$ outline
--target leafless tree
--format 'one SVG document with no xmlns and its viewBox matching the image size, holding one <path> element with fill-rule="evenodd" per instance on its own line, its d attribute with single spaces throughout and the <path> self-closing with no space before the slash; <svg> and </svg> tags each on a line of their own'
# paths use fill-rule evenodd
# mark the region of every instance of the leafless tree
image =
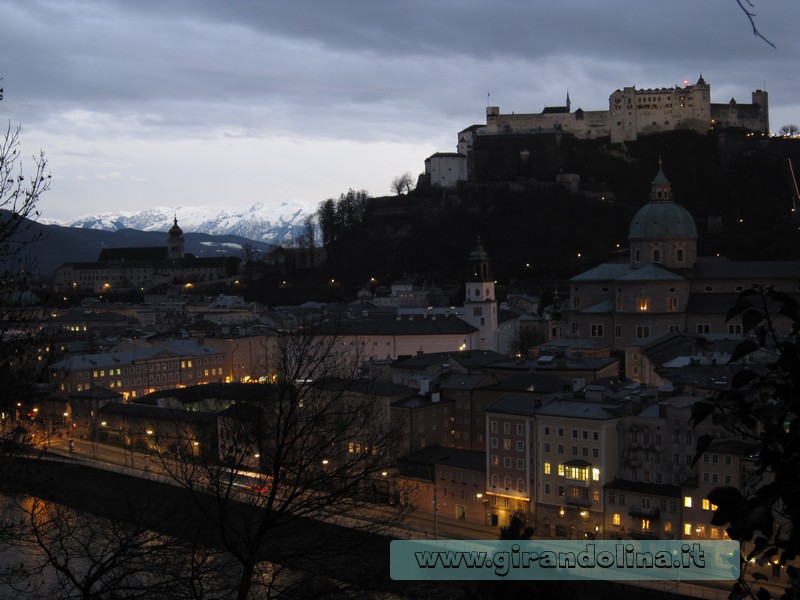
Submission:
<svg viewBox="0 0 800 600">
<path fill-rule="evenodd" d="M 158 598 L 197 599 L 220 596 L 226 582 L 219 578 L 220 569 L 212 568 L 214 553 L 180 542 L 175 538 L 157 533 L 146 526 L 144 522 L 122 523 L 31 496 L 7 498 L 2 520 L 6 526 L 3 538 L 7 553 L 14 556 L 14 561 L 5 561 L 0 571 L 0 584 L 20 599 L 49 597 L 67 600 L 113 598 L 129 600 Z M 137 513 L 143 518 L 150 507 L 144 504 Z"/>
<path fill-rule="evenodd" d="M 800 127 L 795 124 L 787 124 L 789 125 L 784 125 L 780 128 L 779 133 L 781 136 L 796 137 L 800 132 Z"/>
<path fill-rule="evenodd" d="M 408 172 L 396 177 L 392 180 L 391 189 L 394 192 L 398 195 L 409 192 L 414 189 L 414 181 L 412 175 Z"/>
<path fill-rule="evenodd" d="M 275 336 L 269 352 L 270 381 L 257 401 L 238 402 L 221 414 L 216 443 L 206 440 L 178 445 L 172 455 L 157 447 L 162 465 L 179 483 L 191 490 L 207 521 L 218 531 L 222 545 L 239 563 L 238 599 L 245 600 L 259 586 L 271 597 L 294 592 L 298 586 L 310 594 L 309 580 L 295 571 L 279 571 L 277 565 L 315 565 L 309 572 L 319 575 L 350 551 L 339 526 L 360 530 L 384 530 L 402 518 L 402 509 L 388 505 L 390 473 L 399 439 L 399 429 L 389 421 L 389 406 L 372 393 L 370 381 L 358 379 L 359 357 L 328 322 Z M 318 593 L 332 583 L 324 578 L 316 578 Z"/>
<path fill-rule="evenodd" d="M 26 248 L 40 239 L 33 225 L 39 214 L 37 202 L 50 186 L 50 176 L 47 170 L 47 162 L 43 153 L 32 159 L 32 168 L 24 170 L 21 155 L 20 127 L 12 128 L 10 122 L 0 140 L 0 377 L 4 390 L 4 412 L 12 413 L 20 400 L 28 400 L 32 397 L 33 387 L 45 363 L 36 351 L 43 341 L 41 323 L 42 317 L 37 298 L 32 291 L 34 270 L 27 257 Z M 10 444 L 20 441 L 21 431 L 16 431 L 12 437 L 9 427 L 3 441 Z"/>
</svg>

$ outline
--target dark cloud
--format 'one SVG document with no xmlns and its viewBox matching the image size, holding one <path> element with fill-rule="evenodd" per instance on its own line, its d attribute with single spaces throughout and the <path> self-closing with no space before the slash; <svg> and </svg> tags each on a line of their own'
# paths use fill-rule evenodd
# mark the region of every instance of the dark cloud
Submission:
<svg viewBox="0 0 800 600">
<path fill-rule="evenodd" d="M 6 91 L 2 114 L 26 127 L 60 167 L 65 183 L 92 166 L 76 158 L 92 149 L 121 163 L 134 169 L 146 160 L 131 152 L 149 144 L 152 154 L 169 156 L 167 144 L 198 142 L 182 150 L 202 157 L 217 140 L 251 140 L 265 144 L 256 152 L 265 155 L 281 144 L 302 144 L 311 161 L 314 141 L 346 141 L 353 152 L 348 187 L 373 187 L 373 193 L 387 193 L 392 173 L 421 170 L 425 155 L 407 156 L 401 164 L 393 164 L 403 152 L 454 149 L 456 131 L 483 120 L 487 94 L 506 111 L 527 112 L 562 103 L 568 89 L 574 105 L 589 110 L 606 109 L 609 94 L 622 86 L 663 87 L 696 80 L 701 72 L 712 86 L 713 101 L 748 101 L 751 90 L 765 86 L 770 93 L 773 127 L 798 120 L 799 82 L 792 76 L 800 43 L 795 32 L 800 9 L 798 3 L 769 4 L 756 0 L 757 23 L 776 49 L 753 36 L 748 22 L 734 1 L 712 3 L 689 0 L 649 3 L 638 0 L 577 0 L 547 4 L 514 0 L 397 0 L 389 2 L 309 0 L 298 2 L 252 0 L 227 3 L 216 0 L 108 0 L 102 3 L 88 0 L 0 0 L 3 38 L 0 71 Z M 371 144 L 392 144 L 380 177 L 386 184 L 358 184 L 379 174 L 364 172 L 360 164 L 375 152 Z M 313 203 L 322 193 L 303 178 L 277 186 Z M 169 176 L 150 164 L 153 186 Z M 80 201 L 90 205 L 92 193 L 87 183 Z M 248 160 L 233 147 L 230 160 Z M 164 170 L 183 168 L 178 157 Z M 295 167 L 275 168 L 277 177 Z M 211 202 L 198 192 L 192 200 Z"/>
</svg>

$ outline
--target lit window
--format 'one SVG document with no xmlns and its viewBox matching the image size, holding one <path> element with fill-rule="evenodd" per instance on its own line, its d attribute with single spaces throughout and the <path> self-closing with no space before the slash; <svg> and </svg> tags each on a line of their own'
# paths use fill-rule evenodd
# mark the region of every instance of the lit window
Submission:
<svg viewBox="0 0 800 600">
<path fill-rule="evenodd" d="M 592 471 L 592 480 L 595 481 L 599 481 L 600 479 L 600 470 L 597 468 L 593 468 Z"/>
<path fill-rule="evenodd" d="M 544 474 L 549 475 L 551 474 L 551 464 L 549 463 L 544 463 Z"/>
<path fill-rule="evenodd" d="M 560 476 L 564 476 L 565 474 L 565 468 L 563 464 L 559 464 L 558 467 L 558 475 Z"/>
<path fill-rule="evenodd" d="M 642 297 L 637 299 L 637 306 L 639 311 L 641 312 L 645 312 L 649 310 L 649 298 L 645 297 Z"/>
<path fill-rule="evenodd" d="M 691 523 L 685 523 L 684 526 L 684 535 L 689 536 L 691 536 L 692 532 L 692 527 Z"/>
<path fill-rule="evenodd" d="M 641 524 L 641 529 L 644 530 L 649 530 L 650 528 L 650 520 L 648 519 L 642 519 Z"/>
<path fill-rule="evenodd" d="M 621 517 L 619 513 L 614 513 L 612 517 L 612 524 L 618 526 L 620 525 L 621 521 Z"/>
</svg>

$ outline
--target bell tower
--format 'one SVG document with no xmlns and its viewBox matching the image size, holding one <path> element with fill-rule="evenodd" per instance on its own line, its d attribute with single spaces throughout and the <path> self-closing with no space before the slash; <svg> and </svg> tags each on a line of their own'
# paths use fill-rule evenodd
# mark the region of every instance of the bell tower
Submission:
<svg viewBox="0 0 800 600">
<path fill-rule="evenodd" d="M 477 349 L 499 351 L 498 344 L 498 324 L 497 303 L 495 293 L 495 283 L 491 275 L 490 262 L 488 255 L 482 245 L 479 237 L 475 248 L 469 257 L 471 271 L 465 286 L 466 291 L 463 320 L 478 329 Z"/>
<path fill-rule="evenodd" d="M 182 230 L 178 225 L 176 216 L 175 216 L 173 225 L 168 232 L 167 245 L 167 259 L 180 259 L 184 258 L 184 243 L 185 241 Z"/>
</svg>

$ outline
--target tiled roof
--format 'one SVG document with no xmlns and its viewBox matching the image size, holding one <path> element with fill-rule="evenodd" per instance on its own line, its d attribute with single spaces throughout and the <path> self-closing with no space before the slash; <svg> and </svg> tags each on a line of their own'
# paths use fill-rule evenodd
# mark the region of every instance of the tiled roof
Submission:
<svg viewBox="0 0 800 600">
<path fill-rule="evenodd" d="M 626 263 L 604 263 L 571 278 L 570 282 L 593 281 L 612 281 L 618 279 L 630 271 L 631 267 Z"/>
<path fill-rule="evenodd" d="M 485 453 L 437 446 L 428 446 L 412 453 L 400 459 L 401 461 L 406 462 L 424 464 L 438 464 L 458 468 L 480 471 L 485 471 L 486 465 L 486 457 Z"/>
<path fill-rule="evenodd" d="M 604 489 L 646 494 L 656 496 L 662 496 L 675 498 L 679 498 L 682 494 L 680 486 L 676 485 L 660 484 L 630 481 L 628 480 L 617 479 L 604 485 Z"/>
<path fill-rule="evenodd" d="M 685 278 L 672 272 L 657 264 L 649 263 L 639 268 L 633 269 L 624 275 L 618 278 L 618 281 L 678 281 L 685 280 Z"/>
<path fill-rule="evenodd" d="M 800 274 L 800 261 L 750 261 L 698 260 L 693 266 L 693 278 L 704 280 L 737 279 L 752 279 L 752 282 L 764 281 L 766 279 L 797 279 Z M 788 293 L 797 290 L 783 290 Z"/>
</svg>

